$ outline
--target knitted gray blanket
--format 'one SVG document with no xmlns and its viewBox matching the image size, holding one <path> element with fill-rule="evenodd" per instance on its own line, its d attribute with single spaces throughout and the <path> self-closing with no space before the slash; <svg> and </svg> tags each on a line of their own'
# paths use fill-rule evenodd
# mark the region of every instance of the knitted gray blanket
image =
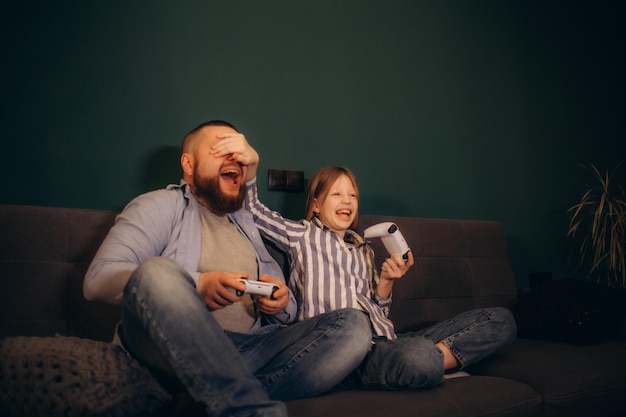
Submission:
<svg viewBox="0 0 626 417">
<path fill-rule="evenodd" d="M 50 338 L 30 337 L 11 337 L 0 340 L 0 413 L 5 413 L 13 417 L 24 416 L 131 416 L 155 413 L 171 400 L 169 394 L 155 381 L 149 371 L 127 355 L 121 348 L 112 344 L 72 337 L 55 336 Z"/>
</svg>

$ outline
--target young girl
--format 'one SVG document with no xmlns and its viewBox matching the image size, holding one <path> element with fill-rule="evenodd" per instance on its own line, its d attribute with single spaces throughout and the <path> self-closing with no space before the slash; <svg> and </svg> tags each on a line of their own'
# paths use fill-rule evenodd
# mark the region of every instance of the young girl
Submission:
<svg viewBox="0 0 626 417">
<path fill-rule="evenodd" d="M 217 155 L 231 154 L 233 159 L 249 166 L 245 207 L 254 214 L 256 224 L 263 235 L 290 256 L 290 284 L 299 304 L 298 316 L 300 320 L 340 308 L 357 308 L 368 314 L 373 332 L 373 345 L 369 355 L 343 386 L 351 388 L 377 388 L 384 389 L 425 388 L 440 384 L 444 378 L 445 371 L 462 369 L 493 353 L 514 340 L 516 333 L 515 319 L 507 309 L 497 307 L 473 310 L 423 330 L 397 335 L 388 317 L 393 282 L 404 275 L 413 264 L 413 257 L 410 251 L 406 262 L 396 253 L 384 261 L 380 273 L 376 270 L 373 252 L 361 236 L 351 229 L 357 224 L 359 196 L 356 178 L 349 169 L 341 167 L 328 167 L 320 169 L 311 176 L 307 190 L 306 219 L 298 221 L 286 219 L 264 206 L 258 199 L 256 181 L 258 155 L 242 136 L 223 138 L 212 152 Z"/>
</svg>

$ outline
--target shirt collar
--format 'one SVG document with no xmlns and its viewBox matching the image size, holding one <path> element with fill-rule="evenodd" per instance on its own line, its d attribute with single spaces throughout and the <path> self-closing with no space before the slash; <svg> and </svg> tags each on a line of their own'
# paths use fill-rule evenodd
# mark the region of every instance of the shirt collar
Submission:
<svg viewBox="0 0 626 417">
<path fill-rule="evenodd" d="M 362 237 L 356 232 L 350 229 L 345 231 L 344 241 L 355 246 L 360 246 L 366 243 L 363 237 Z M 326 225 L 316 216 L 312 218 L 311 223 L 315 224 L 315 225 L 323 230 L 332 232 L 332 230 Z M 337 234 L 333 232 L 334 236 Z"/>
</svg>

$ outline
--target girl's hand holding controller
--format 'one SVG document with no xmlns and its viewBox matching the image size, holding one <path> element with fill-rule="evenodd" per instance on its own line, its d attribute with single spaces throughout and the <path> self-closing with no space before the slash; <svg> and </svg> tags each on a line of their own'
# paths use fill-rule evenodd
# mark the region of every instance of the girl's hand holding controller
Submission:
<svg viewBox="0 0 626 417">
<path fill-rule="evenodd" d="M 407 255 L 407 260 L 402 259 L 399 255 L 392 255 L 391 257 L 386 259 L 382 266 L 377 286 L 376 287 L 376 294 L 383 299 L 390 297 L 395 280 L 403 277 L 406 273 L 413 265 L 413 255 L 410 250 Z"/>
<path fill-rule="evenodd" d="M 408 270 L 413 266 L 414 262 L 413 256 L 410 249 L 407 254 L 407 259 L 406 261 L 398 255 L 396 254 L 385 260 L 382 265 L 378 284 L 376 288 L 376 294 L 381 298 L 385 299 L 390 297 L 395 280 L 403 277 Z"/>
<path fill-rule="evenodd" d="M 414 263 L 414 259 L 412 254 L 410 250 L 407 253 L 407 260 L 405 260 L 399 256 L 400 255 L 395 254 L 386 259 L 382 264 L 380 278 L 384 280 L 385 279 L 396 279 L 400 278 L 405 275 L 407 271 L 411 268 Z"/>
<path fill-rule="evenodd" d="M 380 238 L 386 249 L 391 256 L 382 263 L 379 286 L 377 293 L 385 299 L 391 291 L 391 281 L 402 277 L 414 263 L 413 256 L 407 243 L 397 225 L 391 222 L 383 222 L 371 226 L 365 229 L 363 233 L 365 239 Z"/>
</svg>

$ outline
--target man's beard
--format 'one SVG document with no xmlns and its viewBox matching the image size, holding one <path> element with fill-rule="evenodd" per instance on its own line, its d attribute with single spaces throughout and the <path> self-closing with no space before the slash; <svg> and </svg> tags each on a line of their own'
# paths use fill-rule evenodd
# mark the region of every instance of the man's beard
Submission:
<svg viewBox="0 0 626 417">
<path fill-rule="evenodd" d="M 207 207 L 216 214 L 221 215 L 234 212 L 242 208 L 245 195 L 245 182 L 241 182 L 239 193 L 237 196 L 232 197 L 224 194 L 220 187 L 220 176 L 208 177 L 201 177 L 196 171 L 193 175 L 196 195 L 210 206 Z"/>
</svg>

